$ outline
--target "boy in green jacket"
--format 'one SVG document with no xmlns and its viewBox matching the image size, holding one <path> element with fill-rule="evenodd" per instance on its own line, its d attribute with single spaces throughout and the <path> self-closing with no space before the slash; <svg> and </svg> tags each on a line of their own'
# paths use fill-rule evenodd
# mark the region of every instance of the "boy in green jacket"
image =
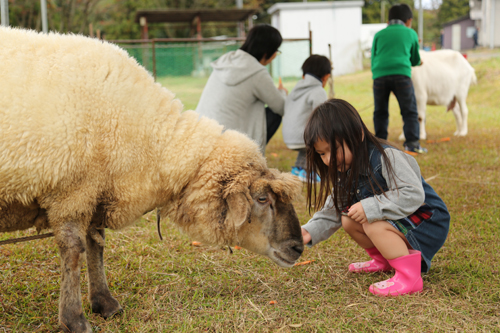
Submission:
<svg viewBox="0 0 500 333">
<path fill-rule="evenodd" d="M 417 106 L 413 85 L 411 79 L 411 67 L 421 65 L 419 50 L 419 41 L 416 32 L 410 28 L 413 18 L 412 11 L 407 4 L 393 5 L 389 11 L 389 19 L 388 26 L 377 33 L 374 37 L 371 56 L 371 66 L 373 81 L 374 106 L 375 108 L 373 117 L 374 123 L 375 135 L 380 138 L 386 140 L 388 136 L 389 113 L 388 111 L 389 97 L 392 90 L 398 101 L 404 123 L 403 130 L 406 140 L 404 144 L 404 149 L 412 154 L 428 152 L 425 148 L 421 147 L 419 141 L 419 126 Z"/>
</svg>

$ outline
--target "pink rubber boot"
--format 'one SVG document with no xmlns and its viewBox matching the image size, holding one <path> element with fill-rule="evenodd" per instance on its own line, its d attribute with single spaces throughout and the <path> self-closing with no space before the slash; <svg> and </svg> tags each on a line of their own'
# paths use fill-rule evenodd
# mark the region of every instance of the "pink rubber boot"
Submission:
<svg viewBox="0 0 500 333">
<path fill-rule="evenodd" d="M 373 284 L 369 288 L 369 290 L 372 294 L 382 296 L 395 296 L 420 292 L 423 288 L 423 281 L 421 277 L 421 255 L 420 251 L 413 250 L 409 250 L 409 255 L 404 256 L 390 260 L 388 260 L 389 264 L 394 268 L 396 272 L 394 276 L 387 280 Z"/>
<path fill-rule="evenodd" d="M 363 262 L 353 263 L 349 265 L 349 272 L 361 273 L 366 272 L 364 273 L 369 273 L 381 271 L 388 271 L 393 270 L 389 263 L 382 255 L 376 247 L 365 249 L 365 250 L 372 259 L 371 261 Z"/>
</svg>

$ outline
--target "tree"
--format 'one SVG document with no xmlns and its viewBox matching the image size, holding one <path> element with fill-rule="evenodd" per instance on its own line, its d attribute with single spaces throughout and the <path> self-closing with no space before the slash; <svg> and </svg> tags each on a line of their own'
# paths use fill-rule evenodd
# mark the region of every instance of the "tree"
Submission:
<svg viewBox="0 0 500 333">
<path fill-rule="evenodd" d="M 442 25 L 450 21 L 466 16 L 469 12 L 470 8 L 469 7 L 469 0 L 443 0 L 439 8 L 437 15 L 438 22 Z"/>
</svg>

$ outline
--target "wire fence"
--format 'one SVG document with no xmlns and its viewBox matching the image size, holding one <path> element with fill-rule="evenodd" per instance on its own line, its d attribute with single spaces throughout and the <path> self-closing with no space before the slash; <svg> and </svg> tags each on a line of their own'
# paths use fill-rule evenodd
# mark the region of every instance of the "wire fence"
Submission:
<svg viewBox="0 0 500 333">
<path fill-rule="evenodd" d="M 120 40 L 110 41 L 123 48 L 152 74 L 155 78 L 165 76 L 184 76 L 205 77 L 211 74 L 212 68 L 210 64 L 225 53 L 236 50 L 243 44 L 245 38 L 227 38 L 219 39 L 213 38 L 193 39 L 189 38 L 183 39 L 177 38 L 172 39 L 130 40 Z M 273 77 L 300 77 L 302 74 L 300 69 L 303 63 L 311 53 L 311 39 L 284 39 L 280 48 L 281 54 L 275 59 L 270 67 L 270 72 Z"/>
</svg>

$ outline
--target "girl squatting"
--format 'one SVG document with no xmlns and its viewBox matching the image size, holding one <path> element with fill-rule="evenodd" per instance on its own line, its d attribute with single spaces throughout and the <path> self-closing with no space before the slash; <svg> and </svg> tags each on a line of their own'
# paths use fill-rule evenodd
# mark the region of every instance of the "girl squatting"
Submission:
<svg viewBox="0 0 500 333">
<path fill-rule="evenodd" d="M 385 141 L 377 138 L 368 130 L 354 107 L 344 100 L 331 99 L 316 108 L 309 120 L 304 133 L 307 155 L 308 180 L 307 185 L 307 203 L 309 208 L 316 207 L 320 208 L 302 228 L 304 243 L 310 247 L 327 239 L 342 226 L 354 241 L 365 250 L 370 257 L 370 261 L 349 264 L 349 271 L 359 273 L 369 273 L 395 270 L 393 278 L 370 285 L 369 290 L 374 295 L 391 296 L 415 293 L 423 290 L 422 272 L 429 272 L 432 258 L 445 242 L 449 230 L 450 218 L 446 205 L 430 185 L 425 182 L 421 175 L 419 166 L 413 157 L 393 147 Z M 321 183 L 312 182 L 315 173 L 321 177 Z"/>
</svg>

